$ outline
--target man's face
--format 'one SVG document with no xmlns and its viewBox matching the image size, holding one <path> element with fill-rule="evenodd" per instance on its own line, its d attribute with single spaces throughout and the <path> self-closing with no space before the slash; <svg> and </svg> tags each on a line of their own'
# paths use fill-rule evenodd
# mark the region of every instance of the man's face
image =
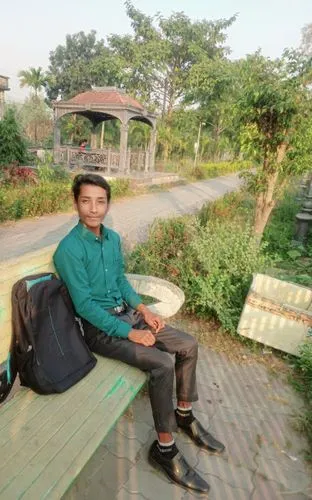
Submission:
<svg viewBox="0 0 312 500">
<path fill-rule="evenodd" d="M 100 231 L 100 225 L 105 216 L 108 211 L 109 206 L 107 200 L 107 195 L 105 189 L 94 185 L 82 185 L 80 189 L 78 200 L 75 204 L 81 221 L 88 229 L 98 235 Z"/>
</svg>

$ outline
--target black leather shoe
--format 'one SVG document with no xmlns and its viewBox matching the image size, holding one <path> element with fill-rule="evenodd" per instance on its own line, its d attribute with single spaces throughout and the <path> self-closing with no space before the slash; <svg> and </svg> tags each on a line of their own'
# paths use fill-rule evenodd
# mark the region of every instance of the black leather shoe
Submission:
<svg viewBox="0 0 312 500">
<path fill-rule="evenodd" d="M 213 437 L 202 425 L 195 417 L 193 421 L 189 426 L 182 426 L 178 424 L 179 428 L 187 434 L 199 447 L 215 453 L 221 453 L 225 450 L 225 446 L 220 442 Z"/>
<path fill-rule="evenodd" d="M 199 493 L 209 493 L 210 487 L 206 481 L 190 466 L 180 452 L 177 453 L 173 459 L 169 459 L 160 452 L 157 446 L 157 441 L 155 440 L 150 449 L 148 457 L 150 464 L 166 473 L 169 479 L 186 489 L 195 491 Z"/>
</svg>

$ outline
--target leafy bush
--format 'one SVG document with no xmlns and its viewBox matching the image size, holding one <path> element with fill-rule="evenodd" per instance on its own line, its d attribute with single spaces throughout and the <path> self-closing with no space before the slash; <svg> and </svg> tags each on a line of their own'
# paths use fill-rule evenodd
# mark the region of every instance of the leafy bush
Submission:
<svg viewBox="0 0 312 500">
<path fill-rule="evenodd" d="M 129 179 L 121 178 L 122 179 L 118 179 L 111 181 L 109 183 L 111 187 L 112 197 L 113 199 L 116 198 L 125 196 L 129 194 L 130 194 L 130 183 Z"/>
<path fill-rule="evenodd" d="M 165 221 L 160 220 L 153 224 L 148 241 L 138 246 L 129 257 L 128 266 L 130 272 L 135 272 L 154 275 L 168 279 L 182 288 L 186 296 L 185 309 L 189 312 L 205 317 L 216 317 L 227 330 L 235 332 L 241 312 L 252 278 L 253 272 L 263 270 L 269 263 L 269 259 L 264 257 L 252 235 L 249 227 L 244 228 L 239 224 L 232 221 L 208 221 L 205 226 L 201 225 L 199 219 L 194 216 L 173 219 Z"/>
<path fill-rule="evenodd" d="M 298 202 L 295 198 L 295 194 L 293 189 L 286 191 L 286 192 L 281 200 L 276 207 L 268 224 L 265 230 L 263 240 L 266 244 L 266 252 L 274 257 L 277 268 L 275 272 L 276 277 L 280 279 L 300 284 L 305 286 L 312 287 L 312 233 L 305 245 L 292 244 L 295 231 L 295 215 L 301 210 Z"/>
<path fill-rule="evenodd" d="M 201 225 L 206 225 L 209 220 L 225 219 L 230 220 L 235 219 L 242 222 L 243 224 L 250 223 L 254 215 L 254 200 L 243 191 L 234 192 L 228 193 L 221 198 L 211 203 L 207 203 L 201 208 L 197 214 Z"/>
<path fill-rule="evenodd" d="M 182 160 L 175 163 L 170 163 L 165 166 L 165 170 L 171 172 L 176 172 L 190 180 L 201 180 L 220 176 L 225 175 L 230 173 L 239 172 L 246 169 L 250 169 L 252 165 L 250 161 L 233 161 L 209 163 L 201 163 L 195 167 L 192 160 Z"/>
<path fill-rule="evenodd" d="M 71 181 L 70 175 L 60 167 L 44 167 L 39 175 L 39 182 L 34 185 L 23 183 L 15 184 L 0 184 L 0 222 L 19 219 L 23 217 L 38 216 L 70 210 L 72 206 Z M 129 180 L 119 179 L 111 183 L 113 198 L 119 197 L 128 194 L 129 190 Z"/>
<path fill-rule="evenodd" d="M 12 187 L 0 188 L 0 221 L 11 220 L 18 219 L 22 217 L 33 216 L 39 216 L 45 214 L 54 213 L 63 210 L 68 210 L 72 204 L 70 192 L 70 184 L 66 183 L 49 182 L 51 183 L 39 184 L 34 186 Z"/>
<path fill-rule="evenodd" d="M 21 133 L 20 128 L 17 122 L 14 111 L 13 109 L 9 108 L 0 122 L 0 165 L 8 165 L 13 163 L 22 164 L 26 162 L 27 156 L 27 149 L 25 141 Z"/>
<path fill-rule="evenodd" d="M 43 164 L 39 164 L 37 168 L 38 177 L 41 182 L 48 182 L 52 181 L 69 182 L 71 179 L 70 173 L 68 169 L 62 166 L 58 165 L 53 166 L 49 164 L 45 163 Z"/>
<path fill-rule="evenodd" d="M 37 182 L 36 174 L 35 174 L 34 170 L 28 167 L 19 167 L 13 164 L 5 167 L 1 168 L 0 173 L 0 186 L 10 185 L 14 186 L 26 184 L 33 184 Z"/>
<path fill-rule="evenodd" d="M 295 229 L 295 216 L 300 210 L 300 206 L 298 201 L 296 201 L 294 193 L 291 191 L 287 191 L 272 213 L 270 220 L 264 232 L 263 239 L 267 244 L 266 251 L 271 254 L 274 254 L 281 260 L 289 258 L 288 252 L 293 249 L 292 242 Z"/>
</svg>

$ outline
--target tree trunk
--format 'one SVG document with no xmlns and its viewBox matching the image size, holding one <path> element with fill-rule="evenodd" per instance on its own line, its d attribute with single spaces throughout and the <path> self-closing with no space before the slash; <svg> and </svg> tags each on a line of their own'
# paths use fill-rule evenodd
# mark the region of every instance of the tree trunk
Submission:
<svg viewBox="0 0 312 500">
<path fill-rule="evenodd" d="M 288 145 L 287 143 L 282 143 L 277 149 L 277 153 L 276 166 L 274 170 L 270 172 L 270 165 L 266 157 L 263 164 L 263 170 L 266 174 L 266 190 L 258 195 L 256 199 L 256 209 L 254 227 L 254 231 L 257 238 L 260 243 L 267 223 L 271 213 L 276 204 L 276 199 L 275 201 L 274 196 L 279 174 L 279 165 L 284 159 L 287 151 Z"/>
</svg>

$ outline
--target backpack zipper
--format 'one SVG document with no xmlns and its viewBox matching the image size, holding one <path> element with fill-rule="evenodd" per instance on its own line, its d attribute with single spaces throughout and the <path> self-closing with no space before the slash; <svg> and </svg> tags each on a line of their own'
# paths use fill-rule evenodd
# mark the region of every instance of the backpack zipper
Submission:
<svg viewBox="0 0 312 500">
<path fill-rule="evenodd" d="M 63 351 L 57 335 L 55 330 L 53 321 L 51 313 L 50 306 L 48 306 L 49 315 L 52 328 L 53 332 L 55 337 L 61 353 L 64 358 L 65 355 Z"/>
</svg>

